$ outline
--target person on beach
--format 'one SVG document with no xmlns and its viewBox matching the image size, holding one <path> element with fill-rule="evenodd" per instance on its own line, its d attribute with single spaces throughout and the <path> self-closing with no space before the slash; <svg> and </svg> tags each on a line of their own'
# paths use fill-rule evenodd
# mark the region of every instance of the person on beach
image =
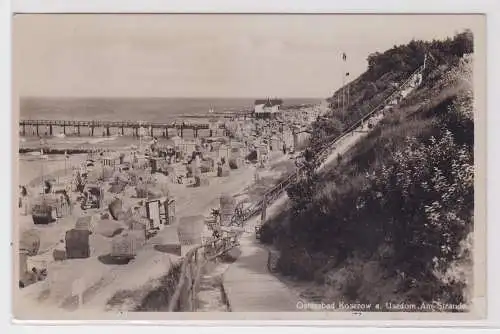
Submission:
<svg viewBox="0 0 500 334">
<path fill-rule="evenodd" d="M 62 204 L 59 197 L 56 197 L 55 201 L 56 201 L 55 209 L 56 215 L 56 219 L 62 217 Z"/>
<path fill-rule="evenodd" d="M 19 192 L 18 207 L 21 208 L 23 204 L 23 198 L 24 196 L 22 194 L 22 186 L 19 186 Z"/>
<path fill-rule="evenodd" d="M 258 166 L 255 166 L 254 169 L 254 181 L 257 182 L 259 181 L 259 175 Z"/>
</svg>

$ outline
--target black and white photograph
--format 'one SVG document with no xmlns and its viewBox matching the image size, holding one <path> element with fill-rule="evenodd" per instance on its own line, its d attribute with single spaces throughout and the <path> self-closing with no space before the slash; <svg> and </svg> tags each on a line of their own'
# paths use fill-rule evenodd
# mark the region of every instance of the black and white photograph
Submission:
<svg viewBox="0 0 500 334">
<path fill-rule="evenodd" d="M 224 319 L 483 319 L 486 313 L 485 114 L 485 15 L 407 14 L 347 15 L 333 14 L 92 14 L 15 14 L 12 21 L 14 152 L 14 189 L 18 189 L 12 225 L 14 231 L 13 316 L 19 320 L 133 318 L 138 314 L 143 319 Z"/>
</svg>

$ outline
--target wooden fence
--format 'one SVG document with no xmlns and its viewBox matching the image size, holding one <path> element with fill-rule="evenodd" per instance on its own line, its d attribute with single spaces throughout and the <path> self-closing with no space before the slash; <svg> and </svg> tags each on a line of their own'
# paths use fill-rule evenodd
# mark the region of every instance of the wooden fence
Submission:
<svg viewBox="0 0 500 334">
<path fill-rule="evenodd" d="M 207 263 L 214 260 L 227 252 L 237 244 L 235 236 L 226 236 L 221 238 L 208 241 L 190 250 L 186 255 L 183 261 L 179 278 L 175 291 L 170 300 L 168 307 L 168 312 L 182 311 L 191 312 L 196 309 L 196 298 L 203 269 Z"/>
</svg>

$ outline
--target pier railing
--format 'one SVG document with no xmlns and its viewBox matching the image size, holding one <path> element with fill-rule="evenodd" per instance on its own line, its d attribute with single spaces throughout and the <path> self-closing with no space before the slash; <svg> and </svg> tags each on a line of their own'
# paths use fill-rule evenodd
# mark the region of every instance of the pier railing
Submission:
<svg viewBox="0 0 500 334">
<path fill-rule="evenodd" d="M 41 127 L 46 129 L 45 135 L 53 135 L 53 129 L 56 127 L 62 128 L 64 134 L 66 134 L 66 128 L 74 128 L 79 136 L 81 127 L 89 129 L 89 135 L 94 136 L 94 129 L 102 128 L 106 130 L 104 133 L 106 137 L 111 135 L 110 129 L 118 129 L 121 135 L 125 135 L 125 129 L 133 129 L 133 136 L 139 136 L 139 130 L 142 129 L 150 130 L 150 135 L 154 136 L 154 130 L 161 130 L 163 136 L 168 136 L 168 130 L 175 129 L 179 132 L 182 138 L 184 130 L 193 130 L 196 138 L 199 130 L 211 130 L 222 129 L 227 131 L 225 123 L 219 124 L 215 129 L 210 122 L 179 122 L 163 123 L 131 121 L 114 121 L 92 120 L 41 120 L 25 119 L 19 121 L 20 130 L 22 135 L 27 135 L 27 127 L 33 130 L 33 134 L 39 136 Z"/>
<path fill-rule="evenodd" d="M 133 121 L 114 121 L 92 120 L 87 121 L 81 120 L 45 120 L 26 119 L 18 121 L 21 126 L 48 126 L 71 127 L 76 127 L 80 126 L 85 127 L 102 127 L 119 128 L 123 127 L 132 128 L 141 128 L 139 127 L 148 128 L 150 127 L 155 128 L 191 128 L 208 129 L 211 125 L 208 123 L 175 122 L 167 123 L 145 122 Z"/>
</svg>

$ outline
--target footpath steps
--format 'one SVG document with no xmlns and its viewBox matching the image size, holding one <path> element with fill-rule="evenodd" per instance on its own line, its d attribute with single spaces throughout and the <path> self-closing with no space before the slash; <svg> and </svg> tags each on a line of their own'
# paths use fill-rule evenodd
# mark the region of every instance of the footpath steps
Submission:
<svg viewBox="0 0 500 334">
<path fill-rule="evenodd" d="M 240 237 L 239 256 L 235 262 L 231 264 L 223 276 L 223 284 L 229 303 L 232 312 L 290 312 L 297 311 L 296 305 L 299 299 L 297 295 L 275 276 L 269 272 L 267 267 L 268 255 L 268 250 L 255 239 L 254 228 L 259 221 L 261 217 L 255 217 L 248 221 L 249 232 L 244 234 Z M 284 193 L 278 200 L 268 207 L 268 216 L 278 212 L 279 207 L 288 199 Z"/>
<path fill-rule="evenodd" d="M 200 282 L 199 291 L 197 295 L 197 299 L 196 312 L 226 312 L 230 311 L 224 292 L 224 289 L 222 283 L 222 276 L 229 266 L 231 264 L 223 262 L 221 263 L 214 263 L 215 268 L 201 277 Z"/>
</svg>

